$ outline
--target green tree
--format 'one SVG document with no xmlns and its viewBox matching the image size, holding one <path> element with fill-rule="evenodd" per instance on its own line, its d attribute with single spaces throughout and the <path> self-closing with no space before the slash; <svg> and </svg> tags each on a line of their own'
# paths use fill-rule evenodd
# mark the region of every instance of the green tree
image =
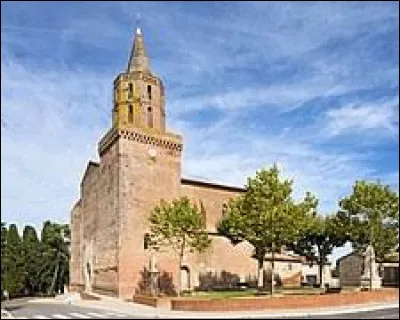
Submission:
<svg viewBox="0 0 400 320">
<path fill-rule="evenodd" d="M 27 293 L 31 294 L 35 293 L 39 291 L 40 275 L 40 268 L 42 263 L 41 248 L 40 242 L 37 235 L 36 230 L 31 226 L 25 226 L 23 233 L 22 251 L 24 263 L 24 286 Z"/>
<path fill-rule="evenodd" d="M 270 251 L 272 256 L 271 261 L 271 284 L 270 289 L 272 295 L 274 288 L 274 254 L 282 248 L 287 243 L 296 241 L 306 229 L 311 217 L 315 214 L 315 209 L 317 205 L 317 201 L 308 191 L 303 200 L 297 203 L 291 198 L 293 181 L 291 180 L 280 180 L 278 167 L 275 165 L 268 170 L 262 170 L 257 172 L 255 178 L 248 178 L 245 195 L 230 200 L 224 213 L 222 218 L 217 227 L 219 233 L 229 238 L 233 243 L 237 243 L 241 241 L 248 241 L 254 248 L 254 256 L 258 262 L 258 288 L 263 287 L 264 281 L 263 276 L 265 255 Z"/>
<path fill-rule="evenodd" d="M 352 193 L 348 196 L 340 200 L 339 204 L 340 208 L 341 219 L 346 223 L 349 236 L 353 246 L 357 250 L 363 249 L 367 244 L 371 244 L 375 250 L 377 259 L 382 259 L 394 249 L 398 246 L 399 236 L 399 198 L 397 193 L 389 188 L 390 186 L 384 185 L 379 182 L 356 181 L 353 187 Z"/>
<path fill-rule="evenodd" d="M 337 216 L 331 215 L 333 216 L 317 216 L 313 217 L 309 226 L 297 241 L 290 243 L 289 242 L 287 247 L 296 253 L 306 257 L 309 262 L 318 264 L 319 274 L 319 284 L 322 289 L 323 283 L 323 270 L 324 266 L 328 261 L 327 256 L 332 253 L 332 250 L 336 247 L 342 246 L 347 242 L 348 238 L 345 230 Z"/>
<path fill-rule="evenodd" d="M 7 236 L 8 230 L 5 222 L 1 222 L 1 292 L 3 298 L 3 293 L 5 289 L 6 279 L 6 265 L 8 264 L 7 259 L 6 251 L 7 249 Z"/>
<path fill-rule="evenodd" d="M 160 204 L 153 209 L 149 218 L 150 226 L 150 243 L 155 249 L 159 246 L 167 246 L 172 248 L 179 256 L 178 289 L 178 296 L 180 295 L 181 289 L 181 277 L 183 257 L 186 251 L 195 252 L 193 251 L 202 252 L 211 244 L 205 229 L 205 223 L 196 205 L 191 204 L 190 200 L 186 196 L 171 202 L 161 201 Z"/>
<path fill-rule="evenodd" d="M 8 290 L 10 297 L 21 295 L 23 293 L 24 285 L 24 267 L 23 258 L 21 254 L 22 248 L 22 243 L 16 224 L 10 224 L 7 234 L 6 243 L 6 251 L 5 253 L 7 258 L 4 266 L 5 278 L 5 282 L 4 287 Z M 2 263 L 3 266 L 3 260 Z"/>
<path fill-rule="evenodd" d="M 68 246 L 70 235 L 69 225 L 53 223 L 46 221 L 43 226 L 41 237 L 43 260 L 42 267 L 40 271 L 41 275 L 41 291 L 49 295 L 53 295 L 56 291 L 61 290 L 68 279 L 68 272 L 69 250 Z"/>
</svg>

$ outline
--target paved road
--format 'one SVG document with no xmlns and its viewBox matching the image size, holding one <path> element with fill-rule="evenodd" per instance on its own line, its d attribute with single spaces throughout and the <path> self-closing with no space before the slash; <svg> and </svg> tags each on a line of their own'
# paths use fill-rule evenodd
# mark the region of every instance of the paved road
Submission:
<svg viewBox="0 0 400 320">
<path fill-rule="evenodd" d="M 399 319 L 399 308 L 389 308 L 387 309 L 378 310 L 372 311 L 367 311 L 351 313 L 340 314 L 332 315 L 319 315 L 317 316 L 303 317 L 299 319 Z"/>
<path fill-rule="evenodd" d="M 92 308 L 88 308 L 65 304 L 57 304 L 51 303 L 47 304 L 43 303 L 34 303 L 20 302 L 6 307 L 6 310 L 10 312 L 16 319 L 97 319 L 105 319 L 109 318 L 116 319 L 134 319 L 131 315 L 121 312 L 110 311 Z"/>
<path fill-rule="evenodd" d="M 142 319 L 146 316 L 137 316 L 140 314 L 136 312 L 136 316 L 126 313 L 96 308 L 90 308 L 66 304 L 44 303 L 31 303 L 26 300 L 21 300 L 15 301 L 5 306 L 5 308 L 12 313 L 15 318 L 22 319 L 102 319 L 110 318 L 113 319 L 133 319 L 138 318 Z M 390 308 L 372 311 L 368 311 L 330 315 L 319 315 L 304 317 L 277 317 L 274 319 L 361 319 L 399 319 L 399 307 Z M 256 318 L 263 319 L 261 315 Z M 241 318 L 251 318 L 245 316 Z M 171 319 L 171 315 L 167 317 Z M 154 317 L 148 317 L 151 319 Z M 270 320 L 271 315 L 269 315 Z"/>
</svg>

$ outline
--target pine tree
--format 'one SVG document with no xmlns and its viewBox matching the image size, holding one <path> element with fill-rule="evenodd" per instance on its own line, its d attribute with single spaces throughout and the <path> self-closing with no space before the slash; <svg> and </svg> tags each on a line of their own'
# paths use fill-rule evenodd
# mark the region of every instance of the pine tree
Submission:
<svg viewBox="0 0 400 320">
<path fill-rule="evenodd" d="M 22 248 L 22 242 L 17 228 L 15 224 L 11 224 L 7 233 L 7 243 L 5 255 L 8 257 L 4 266 L 5 278 L 5 282 L 4 287 L 8 290 L 10 297 L 17 296 L 23 294 L 24 284 L 24 267 L 23 258 L 21 254 Z"/>
<path fill-rule="evenodd" d="M 23 233 L 23 251 L 22 251 L 24 262 L 24 283 L 25 289 L 28 294 L 32 294 L 39 291 L 40 277 L 40 267 L 42 263 L 41 251 L 41 247 L 36 231 L 33 227 L 29 226 L 25 226 Z"/>
<path fill-rule="evenodd" d="M 43 259 L 41 271 L 41 292 L 52 295 L 59 290 L 61 290 L 68 280 L 69 266 L 69 252 L 68 243 L 70 236 L 70 231 L 68 225 L 52 223 L 50 221 L 46 221 L 43 226 L 41 238 L 42 240 L 42 253 Z"/>
<path fill-rule="evenodd" d="M 1 222 L 1 293 L 3 298 L 3 293 L 5 289 L 6 279 L 6 272 L 7 258 L 6 252 L 7 248 L 7 236 L 8 230 L 6 225 L 5 222 Z"/>
</svg>

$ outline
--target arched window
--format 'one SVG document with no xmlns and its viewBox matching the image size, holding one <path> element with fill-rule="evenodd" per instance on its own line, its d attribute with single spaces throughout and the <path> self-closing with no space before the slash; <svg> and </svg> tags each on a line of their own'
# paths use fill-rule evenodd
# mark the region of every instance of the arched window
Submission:
<svg viewBox="0 0 400 320">
<path fill-rule="evenodd" d="M 134 119 L 133 110 L 133 106 L 131 105 L 129 105 L 128 121 L 129 123 L 133 123 L 133 117 Z"/>
<path fill-rule="evenodd" d="M 228 207 L 226 202 L 225 201 L 222 205 L 222 215 L 225 215 L 227 211 Z"/>
<path fill-rule="evenodd" d="M 147 112 L 148 110 L 147 115 L 147 123 L 149 128 L 152 128 L 153 126 L 153 119 L 152 108 L 150 107 L 148 107 Z"/>
<path fill-rule="evenodd" d="M 132 98 L 133 94 L 133 84 L 131 83 L 129 83 L 128 92 L 128 98 Z"/>
<path fill-rule="evenodd" d="M 149 233 L 145 233 L 144 238 L 144 248 L 145 250 L 149 249 L 150 243 L 151 240 L 150 235 Z"/>
<path fill-rule="evenodd" d="M 151 95 L 152 97 L 151 90 L 151 85 L 148 85 L 147 87 L 147 91 L 149 100 L 151 100 Z"/>
<path fill-rule="evenodd" d="M 200 214 L 203 222 L 205 226 L 207 222 L 206 220 L 207 218 L 206 210 L 204 206 L 204 204 L 202 200 L 200 200 Z"/>
</svg>

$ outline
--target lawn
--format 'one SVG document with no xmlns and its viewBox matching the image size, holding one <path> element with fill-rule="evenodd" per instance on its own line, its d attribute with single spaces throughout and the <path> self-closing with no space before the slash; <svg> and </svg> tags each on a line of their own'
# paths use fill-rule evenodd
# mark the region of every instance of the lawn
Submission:
<svg viewBox="0 0 400 320">
<path fill-rule="evenodd" d="M 193 292 L 189 294 L 185 294 L 185 297 L 192 298 L 206 298 L 221 299 L 239 297 L 254 296 L 257 291 L 256 289 L 249 289 L 249 290 L 227 291 L 199 291 Z"/>
<path fill-rule="evenodd" d="M 227 291 L 197 291 L 186 294 L 183 296 L 190 298 L 201 298 L 210 299 L 208 298 L 217 299 L 235 298 L 246 297 L 253 297 L 257 296 L 257 289 L 247 289 L 249 290 Z M 324 291 L 323 289 L 310 287 L 292 287 L 290 288 L 276 288 L 274 292 L 278 295 L 297 295 L 318 294 Z M 268 291 L 263 295 L 268 296 Z"/>
</svg>

